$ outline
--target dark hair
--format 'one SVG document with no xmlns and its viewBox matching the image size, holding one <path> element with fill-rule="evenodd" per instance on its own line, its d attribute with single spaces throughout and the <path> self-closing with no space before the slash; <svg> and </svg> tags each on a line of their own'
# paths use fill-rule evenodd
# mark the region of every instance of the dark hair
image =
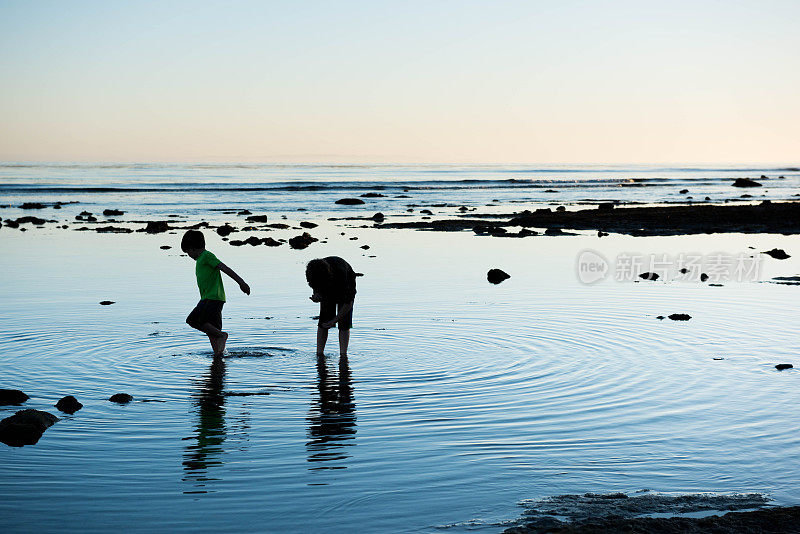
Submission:
<svg viewBox="0 0 800 534">
<path fill-rule="evenodd" d="M 327 262 L 323 259 L 314 259 L 309 261 L 306 267 L 306 278 L 309 286 L 316 290 L 323 290 L 330 286 L 333 278 L 332 272 Z"/>
<path fill-rule="evenodd" d="M 198 230 L 188 230 L 184 235 L 181 242 L 181 248 L 183 252 L 187 252 L 190 249 L 205 249 L 205 242 L 203 234 Z"/>
</svg>

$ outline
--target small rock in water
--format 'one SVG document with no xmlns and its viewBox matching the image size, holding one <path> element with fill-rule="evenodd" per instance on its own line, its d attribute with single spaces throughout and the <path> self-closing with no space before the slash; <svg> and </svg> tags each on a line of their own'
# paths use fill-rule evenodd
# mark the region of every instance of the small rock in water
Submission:
<svg viewBox="0 0 800 534">
<path fill-rule="evenodd" d="M 235 231 L 236 231 L 236 229 L 228 224 L 229 223 L 225 223 L 224 225 L 217 228 L 216 231 L 220 236 L 224 237 L 229 235 Z"/>
<path fill-rule="evenodd" d="M 252 216 L 248 216 L 246 219 L 247 222 L 266 223 L 268 222 L 268 218 L 267 215 L 256 215 Z"/>
<path fill-rule="evenodd" d="M 253 213 L 246 209 L 236 212 L 238 213 L 236 214 L 241 216 L 245 215 L 251 215 L 251 213 Z"/>
<path fill-rule="evenodd" d="M 703 282 L 707 281 L 709 279 L 709 275 L 708 275 L 705 273 L 701 273 L 700 277 L 700 281 Z"/>
<path fill-rule="evenodd" d="M 312 229 L 318 226 L 318 224 L 306 221 L 303 221 L 298 224 L 303 228 Z"/>
<path fill-rule="evenodd" d="M 370 248 L 370 246 L 368 245 L 363 245 L 359 248 L 366 250 L 369 250 Z"/>
<path fill-rule="evenodd" d="M 20 447 L 26 445 L 32 445 L 37 443 L 46 429 L 53 425 L 59 419 L 50 413 L 32 409 L 26 409 L 16 412 L 15 414 L 0 421 L 0 442 L 10 446 Z"/>
<path fill-rule="evenodd" d="M 305 249 L 312 243 L 318 240 L 311 236 L 308 232 L 304 232 L 303 234 L 289 239 L 289 244 L 291 248 L 296 249 Z"/>
<path fill-rule="evenodd" d="M 36 202 L 26 202 L 19 206 L 20 209 L 42 209 L 45 207 L 43 204 Z"/>
<path fill-rule="evenodd" d="M 660 315 L 656 317 L 658 320 L 664 320 L 665 318 L 665 316 Z"/>
<path fill-rule="evenodd" d="M 687 321 L 691 319 L 691 316 L 687 314 L 672 314 L 668 316 L 670 320 L 677 321 Z"/>
<path fill-rule="evenodd" d="M 100 301 L 99 304 L 102 305 L 107 306 L 105 305 L 110 305 L 115 303 L 115 301 L 103 300 L 105 301 Z"/>
<path fill-rule="evenodd" d="M 379 223 L 384 221 L 385 217 L 383 213 L 379 212 L 377 212 L 372 216 L 372 220 Z"/>
<path fill-rule="evenodd" d="M 74 396 L 69 395 L 60 399 L 55 405 L 56 408 L 65 413 L 72 414 L 80 410 L 83 406 Z"/>
<path fill-rule="evenodd" d="M 599 230 L 597 234 L 597 235 L 600 239 L 600 237 L 608 236 L 609 234 L 600 230 Z"/>
<path fill-rule="evenodd" d="M 780 260 L 787 259 L 791 256 L 786 253 L 783 249 L 774 248 L 774 249 L 767 251 L 763 252 L 763 254 L 766 254 L 776 259 Z"/>
<path fill-rule="evenodd" d="M 167 245 L 164 245 L 160 246 L 160 249 L 164 250 L 168 250 L 172 248 L 171 246 Z"/>
<path fill-rule="evenodd" d="M 102 212 L 104 216 L 119 216 L 124 215 L 125 212 L 121 210 L 113 209 L 106 209 Z"/>
<path fill-rule="evenodd" d="M 511 277 L 510 275 L 500 269 L 494 268 L 488 271 L 487 275 L 487 279 L 490 283 L 494 284 L 498 284 Z"/>
<path fill-rule="evenodd" d="M 686 194 L 690 191 L 687 189 L 683 189 L 678 193 L 682 194 Z"/>
<path fill-rule="evenodd" d="M 120 404 L 127 404 L 133 400 L 132 396 L 126 393 L 118 393 L 111 396 L 108 400 Z"/>
<path fill-rule="evenodd" d="M 774 366 L 779 371 L 793 368 L 793 365 L 791 364 L 778 364 Z"/>
<path fill-rule="evenodd" d="M 640 273 L 639 278 L 640 278 L 644 280 L 650 280 L 654 281 L 659 279 L 659 275 L 657 273 L 651 272 Z"/>
<path fill-rule="evenodd" d="M 615 207 L 614 203 L 602 203 L 598 205 L 598 210 L 605 211 L 609 211 L 614 209 Z"/>
<path fill-rule="evenodd" d="M 335 204 L 344 205 L 356 205 L 365 204 L 365 202 L 359 198 L 343 198 L 336 201 L 335 200 Z"/>
<path fill-rule="evenodd" d="M 431 210 L 425 209 L 420 210 L 420 214 L 433 215 L 433 213 Z"/>
<path fill-rule="evenodd" d="M 374 192 L 369 192 L 361 195 L 360 196 L 364 198 L 375 198 L 386 197 L 383 194 Z"/>
<path fill-rule="evenodd" d="M 713 357 L 712 359 L 716 361 L 724 360 L 724 358 L 722 357 Z"/>
<path fill-rule="evenodd" d="M 167 231 L 170 229 L 167 221 L 151 221 L 147 223 L 144 232 L 153 234 L 156 233 L 162 233 Z"/>
<path fill-rule="evenodd" d="M 29 396 L 23 392 L 19 390 L 13 389 L 0 389 L 0 405 L 17 405 L 22 403 L 28 400 Z"/>
<path fill-rule="evenodd" d="M 560 228 L 554 227 L 550 227 L 552 228 L 547 228 L 544 233 L 544 235 L 551 235 L 549 236 L 556 235 L 560 235 L 564 234 L 563 230 Z"/>
<path fill-rule="evenodd" d="M 738 187 L 761 187 L 762 184 L 748 178 L 737 178 L 731 186 Z"/>
</svg>

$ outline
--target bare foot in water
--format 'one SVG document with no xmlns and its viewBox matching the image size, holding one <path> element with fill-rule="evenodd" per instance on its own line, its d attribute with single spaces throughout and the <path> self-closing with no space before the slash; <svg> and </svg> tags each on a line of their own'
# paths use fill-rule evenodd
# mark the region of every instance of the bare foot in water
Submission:
<svg viewBox="0 0 800 534">
<path fill-rule="evenodd" d="M 227 332 L 221 332 L 221 336 L 218 338 L 216 338 L 216 343 L 215 354 L 221 355 L 225 352 L 226 344 L 228 337 L 229 337 Z"/>
</svg>

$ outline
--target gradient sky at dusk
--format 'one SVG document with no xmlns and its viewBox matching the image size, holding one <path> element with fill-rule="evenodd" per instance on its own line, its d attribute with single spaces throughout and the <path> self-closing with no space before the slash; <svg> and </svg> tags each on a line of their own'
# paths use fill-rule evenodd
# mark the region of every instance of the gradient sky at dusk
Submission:
<svg viewBox="0 0 800 534">
<path fill-rule="evenodd" d="M 800 3 L 796 1 L 558 1 L 344 1 L 340 2 L 194 1 L 0 1 L 0 161 L 145 161 L 561 163 L 682 162 L 686 163 L 795 162 L 800 158 Z"/>
</svg>

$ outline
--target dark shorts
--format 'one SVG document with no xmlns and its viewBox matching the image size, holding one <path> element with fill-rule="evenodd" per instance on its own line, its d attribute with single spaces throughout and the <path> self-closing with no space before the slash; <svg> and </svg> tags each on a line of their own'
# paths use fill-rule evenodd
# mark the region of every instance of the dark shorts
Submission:
<svg viewBox="0 0 800 534">
<path fill-rule="evenodd" d="M 333 301 L 322 301 L 320 304 L 320 309 L 318 326 L 322 326 L 322 324 L 335 318 L 338 311 L 347 303 L 337 303 Z M 352 329 L 352 320 L 353 310 L 352 309 L 338 321 L 338 328 L 342 330 Z"/>
<path fill-rule="evenodd" d="M 202 299 L 190 313 L 186 319 L 187 324 L 199 330 L 207 322 L 218 329 L 222 330 L 222 309 L 225 302 L 216 300 Z"/>
</svg>

